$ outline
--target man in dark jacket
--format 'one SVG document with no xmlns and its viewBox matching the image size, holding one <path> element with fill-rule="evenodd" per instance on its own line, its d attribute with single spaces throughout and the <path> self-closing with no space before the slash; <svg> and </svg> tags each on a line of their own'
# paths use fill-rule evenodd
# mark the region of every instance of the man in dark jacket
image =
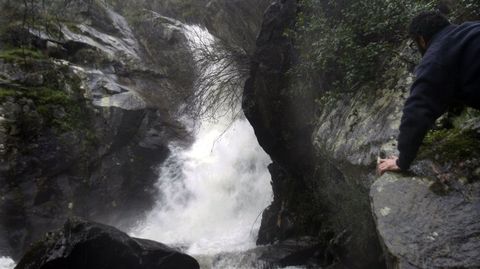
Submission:
<svg viewBox="0 0 480 269">
<path fill-rule="evenodd" d="M 412 86 L 410 95 L 404 106 L 398 139 L 399 156 L 380 160 L 377 169 L 380 174 L 389 171 L 405 171 L 409 169 L 427 132 L 432 126 L 437 118 L 441 116 L 453 102 L 461 103 L 480 110 L 480 22 L 469 22 L 459 25 L 453 25 L 441 13 L 431 12 L 424 12 L 414 18 L 410 26 L 410 34 L 424 58 L 416 70 L 416 80 Z"/>
</svg>

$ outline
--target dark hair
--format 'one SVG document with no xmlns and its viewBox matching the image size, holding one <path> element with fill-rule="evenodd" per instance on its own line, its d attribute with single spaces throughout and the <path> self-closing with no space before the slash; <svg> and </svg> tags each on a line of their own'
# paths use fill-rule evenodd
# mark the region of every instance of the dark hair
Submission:
<svg viewBox="0 0 480 269">
<path fill-rule="evenodd" d="M 426 40 L 430 40 L 434 35 L 443 29 L 451 24 L 449 20 L 445 16 L 439 12 L 427 11 L 428 12 L 423 12 L 419 14 L 413 18 L 409 27 L 409 33 L 410 37 L 415 38 L 419 36 L 423 36 Z"/>
</svg>

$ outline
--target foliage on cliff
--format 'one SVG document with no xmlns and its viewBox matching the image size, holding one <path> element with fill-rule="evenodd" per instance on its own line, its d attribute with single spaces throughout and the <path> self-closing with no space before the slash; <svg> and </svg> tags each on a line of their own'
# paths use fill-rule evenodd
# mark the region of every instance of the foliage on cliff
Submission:
<svg viewBox="0 0 480 269">
<path fill-rule="evenodd" d="M 478 18 L 480 14 L 480 2 L 473 0 L 452 1 L 413 0 L 387 1 L 383 0 L 367 1 L 350 0 L 336 1 L 312 0 L 301 0 L 295 31 L 287 31 L 285 35 L 294 35 L 300 52 L 300 60 L 293 73 L 298 77 L 307 82 L 307 87 L 320 88 L 321 92 L 330 90 L 351 91 L 374 80 L 379 77 L 389 68 L 388 64 L 392 59 L 401 55 L 401 48 L 405 46 L 405 42 L 408 38 L 407 29 L 410 19 L 420 11 L 438 9 L 448 14 L 454 22 L 461 22 L 466 20 Z"/>
</svg>

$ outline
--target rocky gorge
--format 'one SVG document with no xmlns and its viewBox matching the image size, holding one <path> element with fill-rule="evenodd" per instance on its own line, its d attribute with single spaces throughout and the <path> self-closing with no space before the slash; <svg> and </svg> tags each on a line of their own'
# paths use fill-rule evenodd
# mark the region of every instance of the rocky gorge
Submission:
<svg viewBox="0 0 480 269">
<path fill-rule="evenodd" d="M 126 264 L 136 259 L 149 261 L 145 268 L 197 268 L 197 261 L 159 243 L 129 237 L 108 224 L 127 232 L 143 220 L 168 198 L 157 181 L 163 170 L 175 174 L 164 166 L 176 152 L 171 147 L 190 148 L 198 138 L 183 117 L 195 112 L 184 108 L 197 89 L 199 70 L 185 27 L 194 24 L 209 30 L 228 57 L 232 58 L 239 73 L 235 94 L 241 98 L 243 112 L 252 126 L 259 144 L 271 159 L 270 171 L 273 201 L 263 212 L 256 242 L 259 248 L 215 256 L 212 268 L 273 268 L 289 266 L 304 266 L 311 268 L 480 268 L 480 225 L 478 221 L 480 202 L 479 113 L 469 109 L 453 108 L 427 136 L 419 156 L 408 174 L 388 173 L 380 177 L 375 173 L 376 159 L 396 153 L 396 141 L 403 103 L 414 79 L 413 68 L 419 59 L 409 47 L 400 26 L 415 12 L 413 1 L 400 1 L 401 11 L 386 5 L 388 1 L 345 1 L 341 2 L 286 0 L 266 1 L 207 0 L 189 1 L 170 0 L 162 1 L 34 1 L 22 3 L 3 0 L 1 4 L 0 61 L 0 256 L 8 256 L 19 262 L 18 268 L 60 268 L 64 266 L 95 267 L 99 264 L 79 265 L 75 249 L 87 251 L 98 242 L 121 249 Z M 478 5 L 465 0 L 458 3 L 450 1 L 426 1 L 422 7 L 447 9 L 451 17 L 459 21 L 479 19 Z M 378 36 L 360 35 L 348 27 L 342 30 L 340 23 L 358 21 L 360 17 L 375 26 L 388 20 L 395 21 L 396 31 Z M 349 49 L 357 43 L 342 47 L 342 42 L 357 42 L 377 57 L 354 58 L 351 66 L 346 58 L 352 56 Z M 327 34 L 342 41 L 324 54 L 320 43 Z M 162 265 L 154 259 L 178 254 L 177 265 Z M 336 31 L 327 33 L 322 27 L 329 20 L 337 22 Z M 43 240 L 43 248 L 35 247 L 20 261 L 25 252 L 38 240 Z M 372 10 L 379 18 L 363 15 L 361 7 Z M 245 166 L 256 176 L 262 173 L 250 164 Z M 222 259 L 230 257 L 239 264 L 222 264 Z M 49 263 L 53 256 L 71 257 Z M 103 262 L 116 269 L 107 255 Z M 187 247 L 179 243 L 178 250 L 185 252 Z"/>
</svg>

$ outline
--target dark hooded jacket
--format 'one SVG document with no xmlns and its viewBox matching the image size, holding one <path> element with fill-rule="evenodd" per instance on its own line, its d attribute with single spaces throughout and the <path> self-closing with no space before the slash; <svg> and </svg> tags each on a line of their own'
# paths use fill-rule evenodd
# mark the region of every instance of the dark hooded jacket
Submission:
<svg viewBox="0 0 480 269">
<path fill-rule="evenodd" d="M 453 102 L 460 103 L 480 110 L 480 22 L 469 22 L 459 25 L 451 25 L 446 27 L 434 36 L 430 42 L 426 53 L 416 71 L 416 80 L 412 86 L 410 95 L 406 101 L 403 112 L 398 140 L 399 158 L 396 164 L 403 170 L 407 170 L 414 159 L 427 132 L 432 126 L 437 118 L 441 116 Z"/>
</svg>

